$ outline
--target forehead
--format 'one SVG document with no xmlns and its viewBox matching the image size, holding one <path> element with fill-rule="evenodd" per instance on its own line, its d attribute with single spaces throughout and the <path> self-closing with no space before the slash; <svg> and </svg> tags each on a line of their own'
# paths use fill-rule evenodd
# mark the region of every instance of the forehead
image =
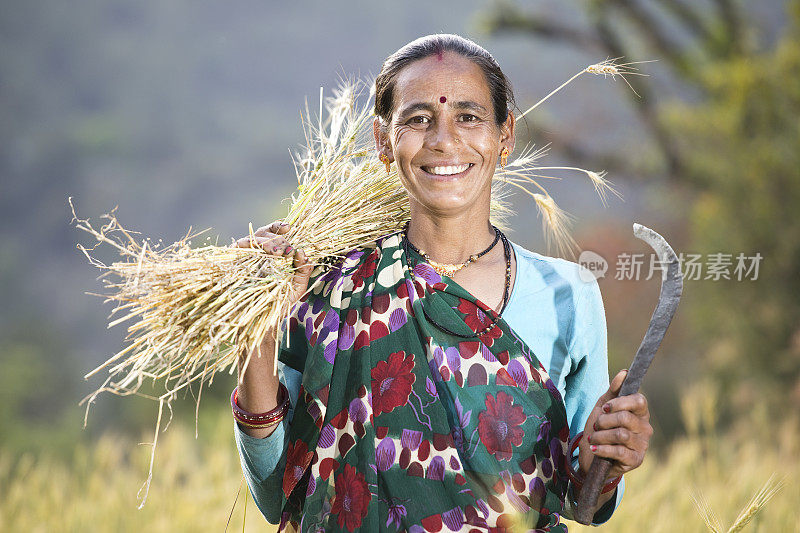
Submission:
<svg viewBox="0 0 800 533">
<path fill-rule="evenodd" d="M 446 51 L 440 60 L 437 54 L 412 62 L 401 70 L 396 78 L 394 92 L 394 111 L 399 110 L 402 106 L 418 101 L 438 103 L 441 96 L 445 96 L 448 101 L 471 100 L 491 110 L 491 95 L 487 81 L 480 67 L 470 60 L 458 54 Z"/>
</svg>

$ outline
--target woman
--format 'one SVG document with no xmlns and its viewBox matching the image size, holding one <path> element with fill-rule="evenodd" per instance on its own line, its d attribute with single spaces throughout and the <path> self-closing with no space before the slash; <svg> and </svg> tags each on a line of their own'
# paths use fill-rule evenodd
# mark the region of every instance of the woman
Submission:
<svg viewBox="0 0 800 533">
<path fill-rule="evenodd" d="M 640 466 L 652 432 L 646 399 L 641 394 L 616 398 L 625 374 L 623 370 L 608 384 L 605 321 L 598 283 L 581 281 L 578 264 L 533 253 L 510 241 L 489 223 L 490 192 L 496 164 L 503 163 L 514 147 L 513 96 L 508 82 L 493 58 L 475 43 L 454 35 L 431 35 L 409 43 L 387 59 L 376 81 L 374 136 L 381 161 L 394 165 L 410 199 L 410 221 L 403 231 L 382 237 L 373 247 L 355 250 L 303 297 L 312 273 L 304 255 L 281 237 L 290 228 L 277 222 L 256 232 L 256 243 L 272 254 L 293 256 L 297 271 L 288 335 L 279 347 L 280 379 L 272 375 L 274 348 L 267 335 L 260 358 L 252 358 L 232 397 L 237 441 L 249 487 L 264 515 L 283 529 L 367 531 L 501 531 L 515 523 L 545 531 L 567 531 L 559 517 L 570 517 L 581 479 L 596 455 L 614 460 L 607 489 L 598 502 L 594 523 L 606 521 L 618 504 L 625 484 L 615 485 L 623 473 Z M 575 460 L 568 460 L 569 440 L 584 431 Z M 249 236 L 235 244 L 250 247 Z"/>
</svg>

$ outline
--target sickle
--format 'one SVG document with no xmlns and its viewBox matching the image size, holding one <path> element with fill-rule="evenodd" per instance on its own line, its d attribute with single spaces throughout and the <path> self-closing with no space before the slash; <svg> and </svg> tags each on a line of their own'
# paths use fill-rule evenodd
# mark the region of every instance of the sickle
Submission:
<svg viewBox="0 0 800 533">
<path fill-rule="evenodd" d="M 635 236 L 649 244 L 655 251 L 662 266 L 662 280 L 660 296 L 646 333 L 621 388 L 618 396 L 630 395 L 637 392 L 670 323 L 680 300 L 683 286 L 683 281 L 677 256 L 663 237 L 651 229 L 634 222 L 633 231 Z M 596 506 L 601 489 L 612 463 L 606 458 L 594 457 L 588 474 L 579 495 L 575 519 L 582 524 L 590 524 L 593 517 L 593 510 Z M 662 265 L 668 265 L 665 270 Z"/>
</svg>

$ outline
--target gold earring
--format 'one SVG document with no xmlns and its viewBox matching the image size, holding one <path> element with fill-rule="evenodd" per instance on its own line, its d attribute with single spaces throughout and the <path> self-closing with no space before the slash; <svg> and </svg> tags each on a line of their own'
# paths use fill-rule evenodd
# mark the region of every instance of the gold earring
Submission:
<svg viewBox="0 0 800 533">
<path fill-rule="evenodd" d="M 385 164 L 387 176 L 390 174 L 390 167 L 391 163 L 389 159 L 385 154 L 381 153 L 379 157 L 380 161 L 384 163 Z"/>
<path fill-rule="evenodd" d="M 505 167 L 507 163 L 507 159 L 509 154 L 507 147 L 503 147 L 500 154 L 501 159 L 500 164 L 501 168 Z"/>
</svg>

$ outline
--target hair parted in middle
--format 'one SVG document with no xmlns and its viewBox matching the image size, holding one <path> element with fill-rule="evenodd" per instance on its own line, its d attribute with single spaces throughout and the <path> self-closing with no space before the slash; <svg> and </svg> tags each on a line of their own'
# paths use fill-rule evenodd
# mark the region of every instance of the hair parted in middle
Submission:
<svg viewBox="0 0 800 533">
<path fill-rule="evenodd" d="M 499 126 L 506 121 L 509 112 L 515 105 L 511 84 L 492 55 L 481 46 L 470 40 L 455 34 L 431 34 L 414 40 L 405 45 L 388 57 L 384 62 L 380 72 L 375 81 L 375 115 L 381 118 L 384 125 L 390 123 L 394 105 L 394 89 L 397 76 L 403 68 L 414 61 L 435 55 L 440 55 L 447 51 L 456 53 L 468 59 L 480 67 L 487 81 L 492 99 L 495 122 Z"/>
</svg>

